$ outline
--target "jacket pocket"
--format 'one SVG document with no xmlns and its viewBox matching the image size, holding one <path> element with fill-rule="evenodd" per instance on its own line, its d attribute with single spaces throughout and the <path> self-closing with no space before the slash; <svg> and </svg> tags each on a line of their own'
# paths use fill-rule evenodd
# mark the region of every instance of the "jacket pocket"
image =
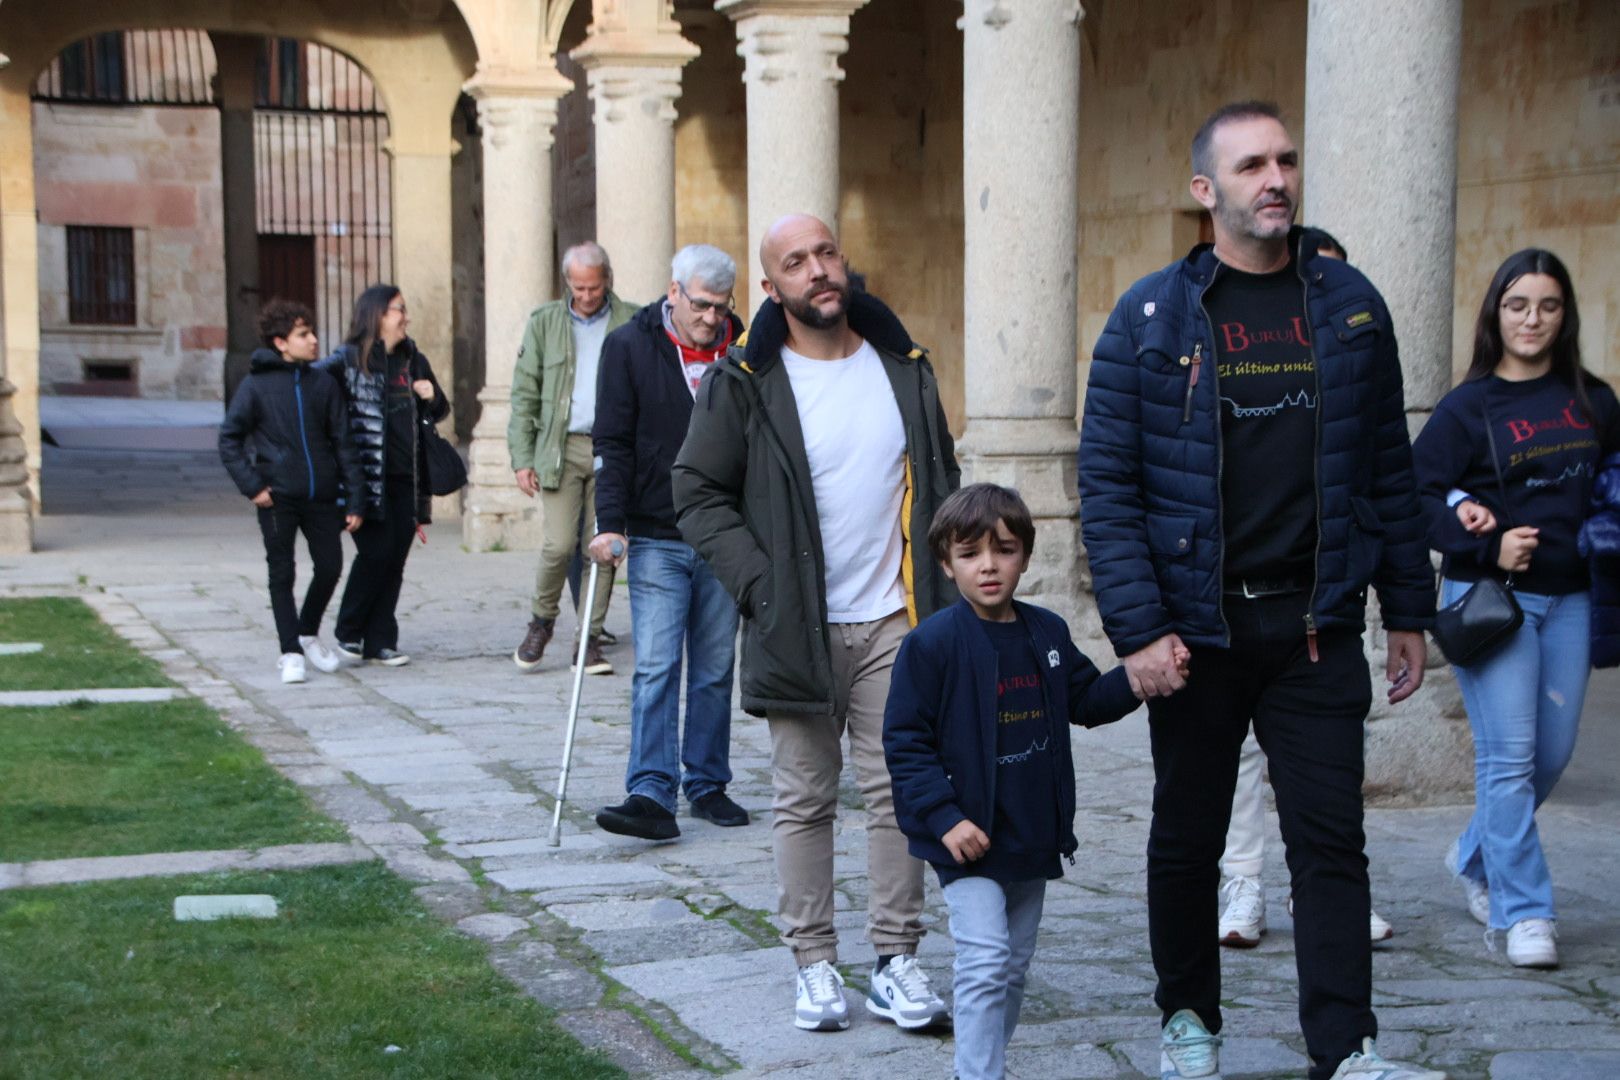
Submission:
<svg viewBox="0 0 1620 1080">
<path fill-rule="evenodd" d="M 1190 515 L 1182 516 L 1159 515 L 1151 513 L 1147 517 L 1146 528 L 1149 550 L 1154 555 L 1175 558 L 1190 558 L 1195 548 L 1196 517 Z"/>
<path fill-rule="evenodd" d="M 1348 548 L 1347 557 L 1350 583 L 1354 589 L 1363 589 L 1371 579 L 1380 563 L 1385 539 L 1385 530 L 1372 505 L 1367 499 L 1352 496 L 1349 500 L 1351 515 L 1347 542 Z"/>
</svg>

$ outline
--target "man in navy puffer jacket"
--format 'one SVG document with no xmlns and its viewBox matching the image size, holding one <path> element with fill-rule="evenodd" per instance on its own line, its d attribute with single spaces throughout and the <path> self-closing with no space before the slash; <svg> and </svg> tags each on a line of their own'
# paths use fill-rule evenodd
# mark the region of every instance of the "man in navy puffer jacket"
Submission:
<svg viewBox="0 0 1620 1080">
<path fill-rule="evenodd" d="M 1240 746 L 1251 722 L 1268 759 L 1292 873 L 1301 1018 L 1314 1079 L 1439 1077 L 1377 1057 L 1370 992 L 1369 898 L 1362 822 L 1363 726 L 1373 690 L 1361 643 L 1367 587 L 1375 587 L 1389 634 L 1389 700 L 1402 701 L 1423 681 L 1424 631 L 1434 613 L 1433 579 L 1413 474 L 1396 340 L 1382 297 L 1355 268 L 1304 249 L 1292 224 L 1299 193 L 1299 159 L 1274 106 L 1250 101 L 1221 109 L 1194 139 L 1192 195 L 1212 213 L 1215 242 L 1135 284 L 1118 303 L 1094 351 L 1078 461 L 1083 534 L 1105 630 L 1149 707 L 1156 780 L 1148 856 L 1149 927 L 1163 1021 L 1161 1073 L 1170 1078 L 1217 1077 L 1220 1024 L 1216 892 Z M 1185 679 L 1173 656 L 1183 643 L 1192 652 Z"/>
</svg>

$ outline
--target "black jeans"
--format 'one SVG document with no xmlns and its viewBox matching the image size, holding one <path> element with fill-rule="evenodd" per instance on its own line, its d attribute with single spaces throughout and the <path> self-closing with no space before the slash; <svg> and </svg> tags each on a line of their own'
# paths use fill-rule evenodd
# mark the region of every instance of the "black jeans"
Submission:
<svg viewBox="0 0 1620 1080">
<path fill-rule="evenodd" d="M 1233 797 L 1240 747 L 1251 722 L 1267 758 L 1286 848 L 1293 897 L 1300 1022 L 1312 1062 L 1310 1078 L 1323 1080 L 1377 1028 L 1371 1005 L 1370 902 L 1363 827 L 1363 725 L 1371 703 L 1371 677 L 1357 631 L 1331 630 L 1319 634 L 1319 662 L 1309 659 L 1304 628 L 1305 594 L 1297 593 L 1259 599 L 1226 596 L 1223 607 L 1232 632 L 1232 648 L 1193 648 L 1188 686 L 1173 696 L 1149 702 L 1151 744 L 1156 776 L 1148 853 L 1149 931 L 1158 984 L 1155 997 L 1166 1022 L 1178 1009 L 1193 1008 L 1211 1032 L 1220 1031 L 1220 948 L 1217 941 L 1219 868 Z"/>
<path fill-rule="evenodd" d="M 377 657 L 383 649 L 398 648 L 398 624 L 395 616 L 404 570 L 416 529 L 416 499 L 411 477 L 390 477 L 384 485 L 384 517 L 380 521 L 369 515 L 354 535 L 356 551 L 340 606 L 336 634 L 341 643 L 361 643 L 364 657 Z"/>
<path fill-rule="evenodd" d="M 299 636 L 315 636 L 342 571 L 341 536 L 344 518 L 335 503 L 313 502 L 277 495 L 271 507 L 257 510 L 268 566 L 268 587 L 281 653 L 302 653 Z M 302 530 L 313 565 L 313 574 L 300 611 L 295 604 L 295 540 Z"/>
</svg>

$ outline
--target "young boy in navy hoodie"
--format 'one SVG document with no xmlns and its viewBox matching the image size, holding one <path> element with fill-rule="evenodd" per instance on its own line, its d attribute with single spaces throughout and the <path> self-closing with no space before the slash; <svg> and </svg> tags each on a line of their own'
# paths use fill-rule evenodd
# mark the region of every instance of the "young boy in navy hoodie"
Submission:
<svg viewBox="0 0 1620 1080">
<path fill-rule="evenodd" d="M 1030 512 L 1015 490 L 977 483 L 950 495 L 935 515 L 927 538 L 932 552 L 960 592 L 963 600 L 923 621 L 903 642 L 895 666 L 885 714 L 884 743 L 898 821 L 913 854 L 934 865 L 943 889 L 956 948 L 954 979 L 955 1070 L 959 1080 L 1003 1077 L 1006 1045 L 1016 1025 L 1049 879 L 1060 877 L 1063 856 L 1073 864 L 1075 787 L 1068 723 L 1092 727 L 1118 720 L 1139 706 L 1122 666 L 1104 675 L 1075 647 L 1065 622 L 1051 611 L 1013 600 L 1020 577 L 1028 568 L 1035 534 Z"/>
<path fill-rule="evenodd" d="M 265 305 L 258 321 L 263 346 L 251 355 L 251 371 L 232 398 L 218 438 L 220 457 L 238 488 L 255 505 L 266 550 L 270 599 L 280 642 L 279 670 L 283 683 L 305 682 L 305 656 L 322 671 L 336 671 L 340 658 L 318 638 L 319 625 L 342 571 L 341 530 L 356 531 L 363 516 L 339 509 L 340 490 L 360 492 L 363 479 L 360 462 L 349 436 L 344 403 L 337 382 L 308 368 L 319 355 L 313 314 L 302 304 L 276 299 Z M 292 591 L 295 578 L 294 547 L 299 530 L 304 534 L 315 569 L 300 612 Z"/>
</svg>

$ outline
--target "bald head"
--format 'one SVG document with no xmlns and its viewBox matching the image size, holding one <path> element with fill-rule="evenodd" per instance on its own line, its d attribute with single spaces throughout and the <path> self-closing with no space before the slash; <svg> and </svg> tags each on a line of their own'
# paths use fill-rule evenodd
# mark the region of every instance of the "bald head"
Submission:
<svg viewBox="0 0 1620 1080">
<path fill-rule="evenodd" d="M 779 219 L 768 228 L 761 242 L 760 259 L 765 275 L 763 285 L 765 293 L 784 307 L 790 319 L 812 329 L 830 329 L 844 324 L 848 298 L 847 267 L 830 228 L 818 218 L 805 214 L 793 214 Z"/>
</svg>

